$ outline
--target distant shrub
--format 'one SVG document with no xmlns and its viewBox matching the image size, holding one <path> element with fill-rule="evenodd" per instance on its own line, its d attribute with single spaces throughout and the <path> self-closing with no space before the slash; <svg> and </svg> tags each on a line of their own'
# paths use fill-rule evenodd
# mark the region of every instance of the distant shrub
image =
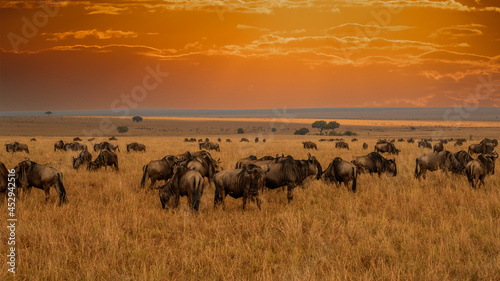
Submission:
<svg viewBox="0 0 500 281">
<path fill-rule="evenodd" d="M 244 133 L 244 129 L 242 128 L 238 128 L 237 131 L 238 134 L 243 134 Z"/>
<path fill-rule="evenodd" d="M 295 131 L 294 134 L 295 135 L 304 135 L 310 132 L 309 131 L 307 128 L 302 128 L 300 129 Z"/>
<path fill-rule="evenodd" d="M 124 133 L 128 132 L 128 130 L 129 130 L 127 126 L 118 126 L 117 129 L 118 132 L 123 134 Z"/>
</svg>

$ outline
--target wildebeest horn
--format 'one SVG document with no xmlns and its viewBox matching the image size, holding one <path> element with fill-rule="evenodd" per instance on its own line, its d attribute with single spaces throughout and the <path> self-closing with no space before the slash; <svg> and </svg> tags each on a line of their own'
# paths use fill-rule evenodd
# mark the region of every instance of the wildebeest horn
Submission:
<svg viewBox="0 0 500 281">
<path fill-rule="evenodd" d="M 308 159 L 311 159 L 311 155 L 308 151 Z"/>
<path fill-rule="evenodd" d="M 395 157 L 393 157 L 393 161 L 395 162 Z"/>
</svg>

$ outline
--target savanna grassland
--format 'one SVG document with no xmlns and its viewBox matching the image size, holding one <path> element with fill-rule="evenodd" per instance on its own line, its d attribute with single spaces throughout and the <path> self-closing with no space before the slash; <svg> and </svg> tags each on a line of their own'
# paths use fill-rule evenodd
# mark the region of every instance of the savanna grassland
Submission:
<svg viewBox="0 0 500 281">
<path fill-rule="evenodd" d="M 191 214 L 183 197 L 178 210 L 162 210 L 157 190 L 140 189 L 142 166 L 167 155 L 197 150 L 197 143 L 183 143 L 184 137 L 210 138 L 213 142 L 218 136 L 217 130 L 208 135 L 192 134 L 156 137 L 151 135 L 117 136 L 121 151 L 118 155 L 120 170 L 116 172 L 111 169 L 89 172 L 84 169 L 72 170 L 71 159 L 77 152 L 53 152 L 53 143 L 59 139 L 72 140 L 64 131 L 51 131 L 47 135 L 32 133 L 37 142 L 29 142 L 29 131 L 0 137 L 2 143 L 18 140 L 29 145 L 31 154 L 0 152 L 0 160 L 10 169 L 26 157 L 38 163 L 52 166 L 63 172 L 68 202 L 59 208 L 55 189 L 51 193 L 51 199 L 45 204 L 43 191 L 35 189 L 17 202 L 17 280 L 245 280 L 500 280 L 500 171 L 486 178 L 486 187 L 476 190 L 470 188 L 465 177 L 439 172 L 428 173 L 427 181 L 414 179 L 415 157 L 431 151 L 405 142 L 395 144 L 402 152 L 395 157 L 398 165 L 398 177 L 361 175 L 358 179 L 358 191 L 354 194 L 343 186 L 339 188 L 311 179 L 306 180 L 303 186 L 295 189 L 293 202 L 288 205 L 285 191 L 264 191 L 261 211 L 251 202 L 245 212 L 241 210 L 242 201 L 227 197 L 225 210 L 213 208 L 214 188 L 206 186 L 198 214 Z M 237 160 L 252 154 L 259 156 L 285 153 L 300 159 L 307 158 L 307 152 L 317 157 L 324 169 L 334 157 L 339 156 L 348 161 L 372 151 L 377 138 L 384 131 L 360 130 L 359 142 L 349 142 L 351 150 L 336 150 L 332 142 L 318 142 L 319 136 L 267 135 L 267 143 L 238 143 L 240 135 L 223 133 L 221 139 L 232 138 L 232 143 L 221 142 L 221 152 L 211 151 L 213 157 L 221 160 L 223 169 L 232 168 Z M 468 138 L 471 134 L 476 138 L 487 136 L 498 138 L 498 129 L 470 128 L 456 133 Z M 133 140 L 147 145 L 147 153 L 126 153 L 125 145 Z M 388 136 L 423 137 L 422 131 L 410 132 L 405 128 L 394 128 Z M 302 148 L 301 140 L 312 140 L 318 144 L 318 151 L 308 151 Z M 5 262 L 0 266 L 0 280 L 13 280 Z M 460 148 L 449 144 L 444 147 L 454 152 L 467 147 L 470 141 Z M 8 233 L 6 227 L 0 227 L 1 240 L 6 241 Z M 4 241 L 0 247 L 4 260 L 8 247 Z M 93 142 L 85 141 L 95 159 L 98 154 L 91 149 Z M 369 144 L 369 150 L 361 150 L 363 141 Z M 2 212 L 6 218 L 7 209 L 4 202 Z"/>
</svg>

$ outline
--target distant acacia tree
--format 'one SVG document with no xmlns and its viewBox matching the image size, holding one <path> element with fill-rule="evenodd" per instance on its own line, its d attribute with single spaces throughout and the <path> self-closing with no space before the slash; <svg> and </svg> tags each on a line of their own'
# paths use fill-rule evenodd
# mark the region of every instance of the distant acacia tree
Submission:
<svg viewBox="0 0 500 281">
<path fill-rule="evenodd" d="M 117 129 L 118 132 L 122 134 L 128 132 L 128 130 L 129 130 L 127 126 L 118 126 Z"/>
<path fill-rule="evenodd" d="M 140 116 L 135 116 L 132 118 L 133 122 L 142 122 L 143 120 L 144 119 Z"/>
<path fill-rule="evenodd" d="M 53 113 L 51 111 L 47 111 L 44 113 L 48 116 L 52 115 Z"/>
<path fill-rule="evenodd" d="M 340 125 L 338 122 L 334 121 L 328 122 L 321 120 L 320 121 L 316 121 L 312 124 L 312 128 L 316 128 L 320 131 L 320 135 L 323 135 L 323 131 L 333 130 L 340 127 Z"/>
</svg>

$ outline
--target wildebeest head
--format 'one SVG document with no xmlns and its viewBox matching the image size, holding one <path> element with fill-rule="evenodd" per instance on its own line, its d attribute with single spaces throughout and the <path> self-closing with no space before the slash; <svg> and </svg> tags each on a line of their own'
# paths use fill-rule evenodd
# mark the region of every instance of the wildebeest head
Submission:
<svg viewBox="0 0 500 281">
<path fill-rule="evenodd" d="M 492 155 L 482 155 L 478 156 L 478 160 L 480 160 L 485 167 L 486 169 L 486 173 L 490 173 L 493 175 L 494 175 L 495 167 L 495 162 L 498 157 L 498 153 L 496 153 Z"/>
<path fill-rule="evenodd" d="M 322 170 L 321 164 L 319 162 L 316 158 L 309 153 L 308 154 L 308 161 L 307 159 L 309 171 L 308 175 L 316 175 L 316 179 L 320 180 L 319 179 L 321 178 Z"/>
<path fill-rule="evenodd" d="M 390 172 L 388 173 L 393 173 L 394 178 L 396 175 L 397 177 L 397 167 L 395 158 L 391 159 L 387 159 L 388 162 L 387 163 L 386 171 Z"/>
<path fill-rule="evenodd" d="M 167 205 L 170 199 L 175 193 L 175 188 L 177 188 L 179 183 L 180 174 L 187 169 L 187 167 L 183 165 L 176 165 L 173 169 L 173 174 L 171 178 L 167 183 L 162 186 L 158 187 L 154 187 L 158 189 L 159 189 L 159 195 L 162 206 L 163 209 L 167 208 Z"/>
<path fill-rule="evenodd" d="M 87 170 L 91 171 L 95 171 L 99 169 L 100 167 L 100 163 L 99 165 L 98 161 L 89 161 L 87 165 Z"/>
<path fill-rule="evenodd" d="M 31 170 L 36 163 L 32 162 L 28 159 L 24 161 L 20 162 L 16 168 L 16 175 L 18 179 L 21 186 L 22 187 L 28 187 L 29 184 L 28 179 L 28 175 Z"/>
</svg>

